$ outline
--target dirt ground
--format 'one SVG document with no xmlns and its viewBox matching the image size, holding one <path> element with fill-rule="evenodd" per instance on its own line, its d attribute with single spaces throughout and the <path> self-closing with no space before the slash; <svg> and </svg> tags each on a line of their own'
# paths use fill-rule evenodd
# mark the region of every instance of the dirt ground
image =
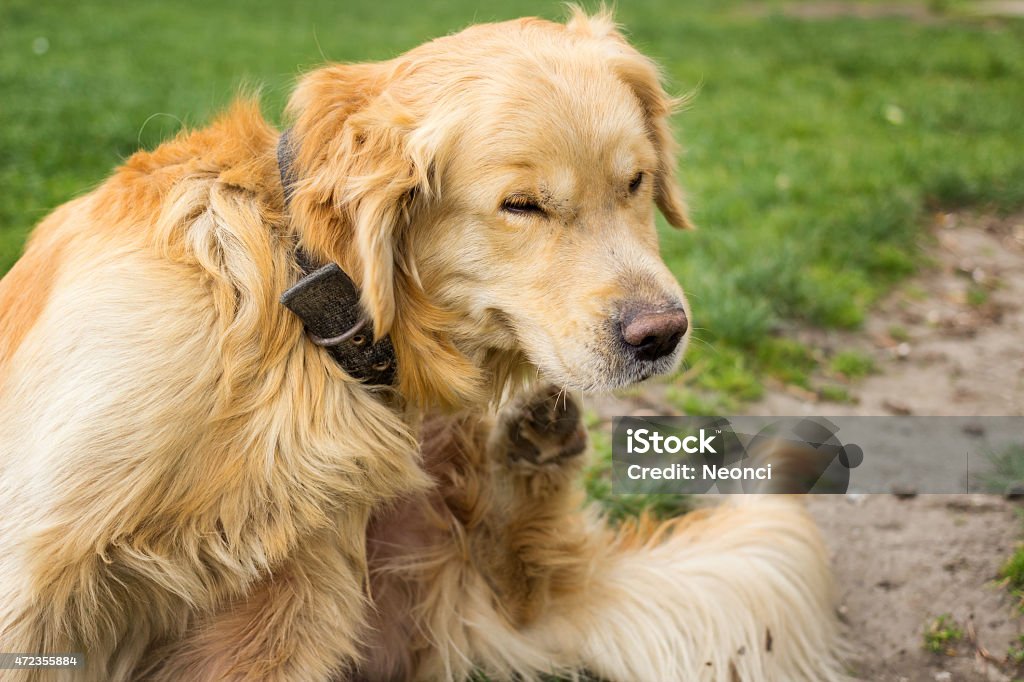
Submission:
<svg viewBox="0 0 1024 682">
<path fill-rule="evenodd" d="M 889 495 L 812 496 L 808 505 L 822 529 L 831 550 L 841 598 L 840 610 L 853 651 L 850 671 L 862 679 L 882 682 L 1007 681 L 1024 675 L 1004 662 L 1008 648 L 1024 631 L 1024 621 L 1008 593 L 998 583 L 998 570 L 1022 538 L 1021 504 L 993 495 L 922 495 L 906 498 Z M 932 264 L 880 303 L 860 332 L 798 331 L 796 336 L 828 357 L 838 351 L 854 349 L 873 358 L 878 372 L 850 385 L 855 403 L 822 402 L 811 392 L 778 386 L 771 387 L 762 400 L 745 408 L 753 415 L 1024 415 L 1024 214 L 1005 218 L 941 213 L 935 217 L 934 241 L 927 251 Z M 603 416 L 630 414 L 679 414 L 660 397 L 662 389 L 656 386 L 638 396 L 623 397 L 588 406 Z M 931 618 L 949 613 L 966 634 L 952 656 L 924 651 L 922 635 Z"/>
<path fill-rule="evenodd" d="M 883 494 L 858 497 L 816 496 L 808 501 L 831 549 L 840 596 L 840 612 L 854 653 L 850 668 L 857 677 L 875 682 L 990 680 L 994 682 L 1013 679 L 1010 668 L 999 664 L 1024 625 L 1009 594 L 997 584 L 997 571 L 1019 541 L 1021 526 L 1015 504 L 996 496 L 924 495 L 906 500 Z M 948 612 L 967 635 L 953 656 L 927 652 L 922 648 L 924 630 L 931 619 Z M 991 661 L 979 652 L 979 648 L 990 653 Z"/>
</svg>

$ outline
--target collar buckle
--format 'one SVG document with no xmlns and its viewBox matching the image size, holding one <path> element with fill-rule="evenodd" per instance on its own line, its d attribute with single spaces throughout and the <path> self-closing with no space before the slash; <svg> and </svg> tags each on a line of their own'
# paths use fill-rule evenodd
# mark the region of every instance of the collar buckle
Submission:
<svg viewBox="0 0 1024 682">
<path fill-rule="evenodd" d="M 396 361 L 393 344 L 388 336 L 373 341 L 372 335 L 364 331 L 370 321 L 362 313 L 359 290 L 349 276 L 335 262 L 316 269 L 306 253 L 300 247 L 295 250 L 295 260 L 305 275 L 281 296 L 281 303 L 301 319 L 311 342 L 325 349 L 343 370 L 355 379 L 372 386 L 392 386 L 396 378 Z M 286 208 L 291 198 L 296 180 L 292 165 L 294 154 L 290 131 L 284 131 L 278 144 L 277 156 Z"/>
</svg>

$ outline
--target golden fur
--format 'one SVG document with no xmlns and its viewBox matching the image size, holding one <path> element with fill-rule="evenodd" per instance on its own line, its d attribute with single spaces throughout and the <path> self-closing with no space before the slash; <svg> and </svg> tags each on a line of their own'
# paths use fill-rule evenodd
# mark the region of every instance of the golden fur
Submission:
<svg viewBox="0 0 1024 682">
<path fill-rule="evenodd" d="M 480 419 L 493 400 L 515 395 L 534 374 L 579 390 L 606 390 L 673 369 L 682 351 L 643 366 L 616 352 L 609 321 L 626 302 L 686 306 L 681 290 L 658 256 L 652 203 L 677 227 L 689 222 L 674 176 L 675 156 L 667 119 L 671 106 L 652 63 L 627 44 L 608 17 L 576 14 L 566 26 L 533 19 L 473 27 L 383 63 L 327 66 L 304 76 L 288 104 L 298 148 L 296 195 L 285 208 L 275 155 L 279 136 L 250 101 L 237 104 L 212 125 L 133 156 L 96 190 L 59 208 L 38 226 L 23 256 L 0 286 L 0 652 L 86 651 L 88 667 L 74 679 L 218 679 L 316 680 L 357 670 L 371 640 L 366 532 L 371 517 L 402 501 L 419 500 L 437 483 L 420 466 L 418 425 L 427 411 L 459 408 Z M 318 261 L 337 261 L 357 280 L 376 335 L 390 333 L 399 362 L 396 391 L 372 390 L 357 383 L 304 337 L 301 324 L 277 299 L 297 279 L 296 241 Z M 676 575 L 669 544 L 647 549 L 651 563 L 628 569 L 600 546 L 603 531 L 556 513 L 539 535 L 581 533 L 551 556 L 571 565 L 549 599 L 595 610 L 578 622 L 598 626 L 603 606 L 648 609 L 624 592 L 630 573 Z M 491 632 L 514 633 L 517 620 L 550 623 L 538 631 L 548 648 L 532 650 L 523 670 L 592 662 L 580 651 L 598 646 L 567 622 L 541 620 L 532 580 L 511 583 L 512 619 Z M 420 663 L 429 674 L 456 678 L 469 668 L 454 628 L 436 643 L 439 663 Z M 767 517 L 795 525 L 734 516 L 767 534 L 811 536 L 807 520 L 787 512 Z M 413 579 L 436 618 L 456 612 L 450 586 Z M 544 215 L 512 215 L 501 207 L 509 193 L 526 193 L 544 205 Z M 682 648 L 690 625 L 674 612 L 651 620 Z M 820 556 L 798 553 L 810 573 L 805 586 L 817 600 L 822 590 Z M 665 679 L 641 675 L 640 649 L 631 665 L 605 668 L 622 679 Z M 597 599 L 589 592 L 606 570 L 622 595 Z M 621 649 L 642 646 L 635 631 L 602 630 Z M 695 646 L 731 647 L 742 627 Z M 707 561 L 725 576 L 736 572 L 727 553 Z M 820 629 L 827 615 L 804 610 L 807 627 Z M 518 533 L 500 529 L 485 542 L 505 543 Z M 4 673 L 16 679 L 44 679 L 49 673 Z M 515 667 L 482 652 L 482 665 Z"/>
</svg>

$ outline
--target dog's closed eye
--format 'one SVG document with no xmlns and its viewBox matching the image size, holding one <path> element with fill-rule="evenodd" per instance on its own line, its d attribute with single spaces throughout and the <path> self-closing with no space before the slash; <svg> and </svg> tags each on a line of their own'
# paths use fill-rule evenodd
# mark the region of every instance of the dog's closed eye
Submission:
<svg viewBox="0 0 1024 682">
<path fill-rule="evenodd" d="M 629 191 L 631 194 L 636 192 L 640 187 L 643 181 L 645 174 L 642 170 L 636 173 L 631 180 L 629 184 Z"/>
<path fill-rule="evenodd" d="M 518 215 L 535 215 L 541 217 L 545 216 L 546 212 L 534 198 L 526 195 L 513 195 L 506 198 L 501 205 L 501 210 L 507 213 Z"/>
</svg>

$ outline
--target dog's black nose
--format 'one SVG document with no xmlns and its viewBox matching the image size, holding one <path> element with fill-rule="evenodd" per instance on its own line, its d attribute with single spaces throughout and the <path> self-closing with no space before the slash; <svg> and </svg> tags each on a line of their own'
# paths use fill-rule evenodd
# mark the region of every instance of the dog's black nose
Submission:
<svg viewBox="0 0 1024 682">
<path fill-rule="evenodd" d="M 666 310 L 638 308 L 624 312 L 621 319 L 620 330 L 621 338 L 638 360 L 653 361 L 669 355 L 674 352 L 688 327 L 688 321 L 683 308 L 673 308 Z"/>
</svg>

